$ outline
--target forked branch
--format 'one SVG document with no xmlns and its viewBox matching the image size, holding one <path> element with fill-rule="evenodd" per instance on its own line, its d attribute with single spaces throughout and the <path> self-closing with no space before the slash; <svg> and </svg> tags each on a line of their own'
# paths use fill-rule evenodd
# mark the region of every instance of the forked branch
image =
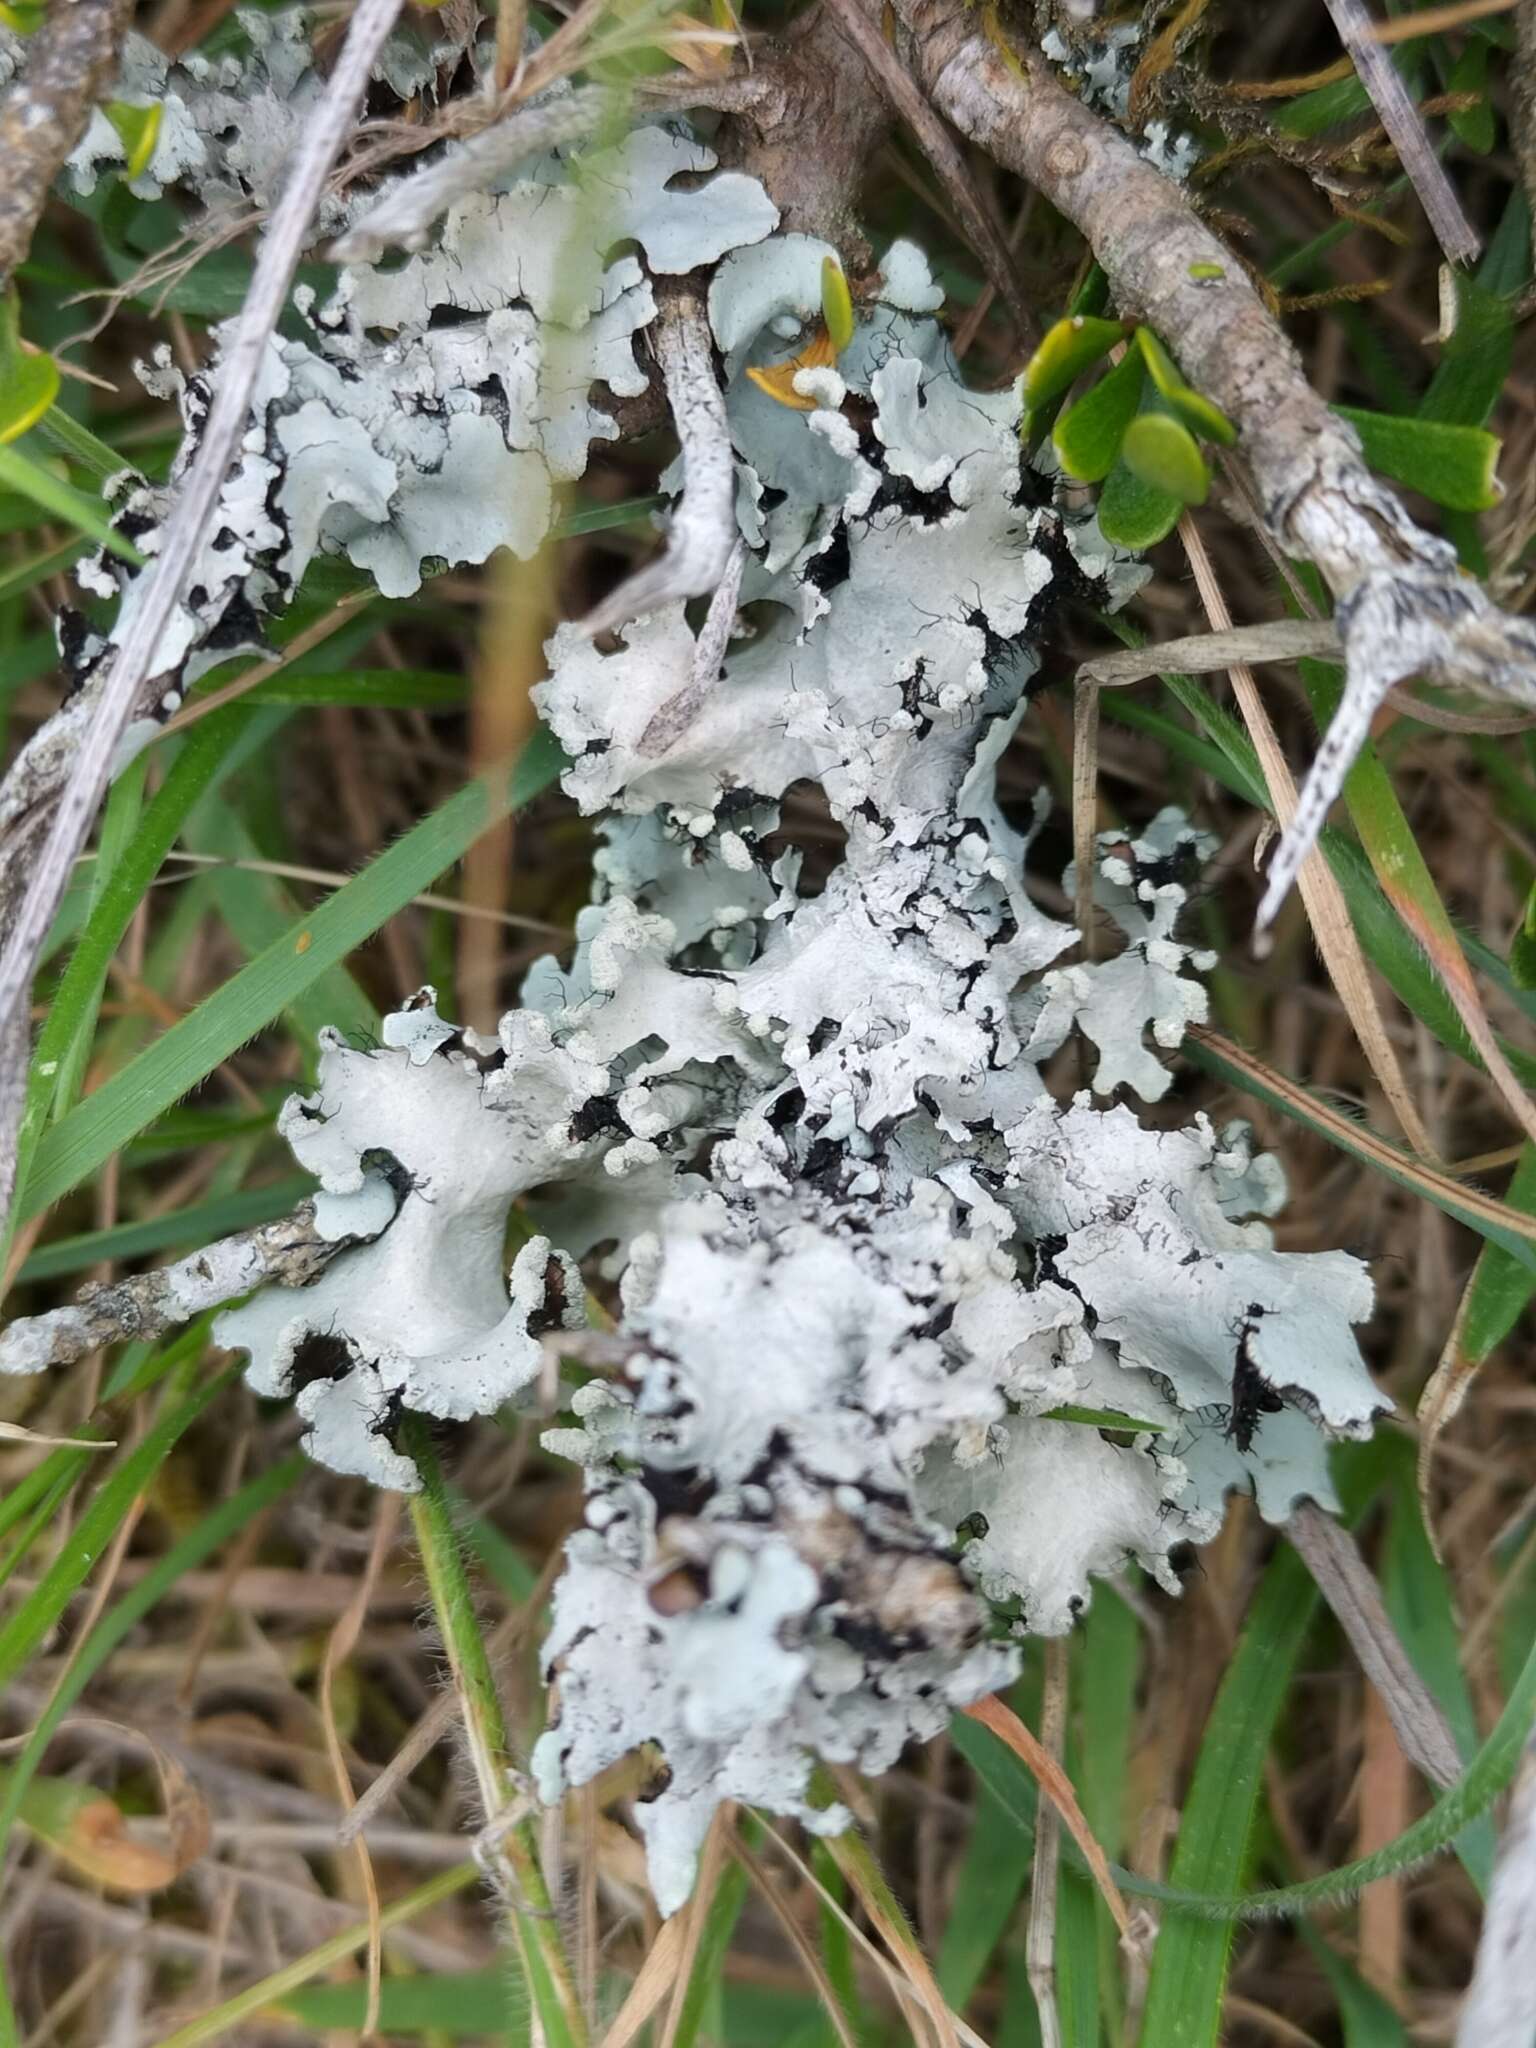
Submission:
<svg viewBox="0 0 1536 2048">
<path fill-rule="evenodd" d="M 1239 264 L 1202 223 L 1181 188 L 1142 159 L 1131 141 L 1062 88 L 1039 53 L 1001 49 L 967 0 L 894 0 L 903 58 L 941 112 L 1000 163 L 1024 177 L 1080 229 L 1106 274 L 1121 312 L 1149 323 L 1170 344 L 1188 378 L 1234 421 L 1271 536 L 1287 553 L 1316 565 L 1334 594 L 1347 671 L 1344 699 L 1320 747 L 1273 862 L 1259 914 L 1260 928 L 1272 921 L 1368 733 L 1371 716 L 1395 683 L 1413 675 L 1536 706 L 1536 625 L 1504 614 L 1475 582 L 1461 574 L 1453 547 L 1415 524 L 1397 497 L 1365 466 L 1355 434 L 1312 388 L 1298 355 Z"/>
</svg>

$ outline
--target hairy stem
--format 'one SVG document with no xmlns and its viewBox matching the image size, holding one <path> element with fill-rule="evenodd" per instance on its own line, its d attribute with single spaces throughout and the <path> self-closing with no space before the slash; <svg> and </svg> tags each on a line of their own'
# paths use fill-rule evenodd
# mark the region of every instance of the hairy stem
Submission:
<svg viewBox="0 0 1536 2048">
<path fill-rule="evenodd" d="M 481 1840 L 481 1862 L 503 1899 L 539 2016 L 551 2048 L 586 2048 L 586 2025 L 540 1862 L 526 1800 L 513 1773 L 505 1716 L 478 1618 L 453 1510 L 428 1425 L 414 1414 L 404 1424 L 405 1445 L 421 1476 L 422 1488 L 409 1501 L 413 1527 L 434 1614 L 447 1656 L 485 1825 Z"/>
</svg>

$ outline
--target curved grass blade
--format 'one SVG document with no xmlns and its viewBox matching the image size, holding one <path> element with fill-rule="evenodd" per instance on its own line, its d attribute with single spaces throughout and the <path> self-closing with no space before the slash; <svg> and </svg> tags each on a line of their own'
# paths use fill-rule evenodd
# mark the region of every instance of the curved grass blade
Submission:
<svg viewBox="0 0 1536 2048">
<path fill-rule="evenodd" d="M 54 1626 L 100 1556 L 132 1501 L 142 1492 L 181 1436 L 233 1379 L 233 1370 L 207 1379 L 166 1410 L 134 1449 L 128 1453 L 95 1491 L 86 1508 L 35 1587 L 0 1628 L 0 1688 L 16 1676 L 44 1636 Z"/>
<path fill-rule="evenodd" d="M 1269 1564 L 1206 1724 L 1193 1780 L 1186 1798 L 1170 1875 L 1170 1886 L 1216 1892 L 1235 1890 L 1242 1877 L 1267 1754 L 1302 1643 L 1319 1603 L 1318 1589 L 1299 1556 L 1287 1546 Z M 1140 2036 L 1141 2048 L 1215 2048 L 1220 2039 L 1223 1999 L 1234 1924 L 1179 1917 L 1165 1920 L 1153 1952 Z"/>
<path fill-rule="evenodd" d="M 279 1015 L 310 984 L 373 935 L 384 922 L 450 868 L 485 829 L 548 785 L 564 762 L 558 746 L 541 730 L 514 764 L 505 764 L 465 786 L 248 964 L 47 1133 L 38 1146 L 32 1173 L 16 1209 L 20 1218 L 36 1213 L 67 1192 Z"/>
</svg>

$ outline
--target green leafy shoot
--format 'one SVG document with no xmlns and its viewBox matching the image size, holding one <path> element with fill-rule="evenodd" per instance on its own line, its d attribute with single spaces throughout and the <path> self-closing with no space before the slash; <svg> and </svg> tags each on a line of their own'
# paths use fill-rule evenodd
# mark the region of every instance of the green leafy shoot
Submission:
<svg viewBox="0 0 1536 2048">
<path fill-rule="evenodd" d="M 159 102 L 143 106 L 121 101 L 108 101 L 102 110 L 122 142 L 126 153 L 124 175 L 130 182 L 142 175 L 153 159 L 162 123 L 163 109 Z"/>
<path fill-rule="evenodd" d="M 851 296 L 846 276 L 835 257 L 829 256 L 823 259 L 821 274 L 821 296 L 823 320 L 835 352 L 840 354 L 852 340 L 855 322 Z"/>
<path fill-rule="evenodd" d="M 1116 460 L 1105 482 L 1098 506 L 1099 525 L 1106 539 L 1116 545 L 1135 551 L 1151 547 L 1169 535 L 1184 510 L 1184 500 L 1139 476 L 1122 456 Z"/>
</svg>

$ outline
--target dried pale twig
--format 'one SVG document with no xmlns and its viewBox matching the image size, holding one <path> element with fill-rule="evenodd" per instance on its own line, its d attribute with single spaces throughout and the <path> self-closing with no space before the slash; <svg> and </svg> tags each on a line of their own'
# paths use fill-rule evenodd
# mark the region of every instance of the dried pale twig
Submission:
<svg viewBox="0 0 1536 2048">
<path fill-rule="evenodd" d="M 718 682 L 726 648 L 735 621 L 747 550 L 739 538 L 733 547 L 721 581 L 713 597 L 696 644 L 690 681 L 654 712 L 637 744 L 641 755 L 656 756 L 664 754 L 690 726 Z"/>
<path fill-rule="evenodd" d="M 327 250 L 329 260 L 339 263 L 375 263 L 389 248 L 417 249 L 424 245 L 433 226 L 457 199 L 485 188 L 524 159 L 590 135 L 621 104 L 618 94 L 602 86 L 588 86 L 558 97 L 518 106 L 506 117 L 463 142 L 436 161 L 400 178 Z"/>
<path fill-rule="evenodd" d="M 1430 141 L 1423 120 L 1395 66 L 1374 33 L 1375 25 L 1360 0 L 1325 0 L 1334 24 L 1377 114 L 1418 197 L 1443 252 L 1450 263 L 1468 261 L 1478 254 L 1482 243 L 1465 216 Z"/>
<path fill-rule="evenodd" d="M 56 174 L 84 132 L 93 105 L 115 69 L 119 44 L 133 13 L 132 0 L 53 0 L 39 28 L 27 39 L 25 67 L 0 104 L 0 291 L 4 289 L 18 264 L 24 259 Z"/>
<path fill-rule="evenodd" d="M 672 601 L 713 592 L 724 577 L 736 538 L 734 502 L 735 470 L 723 395 L 714 366 L 712 337 L 703 297 L 695 288 L 685 285 L 663 296 L 653 343 L 682 449 L 684 490 L 669 527 L 664 555 L 629 578 L 588 614 L 581 625 L 590 635 L 606 631 Z"/>
<path fill-rule="evenodd" d="M 1536 2034 L 1536 1744 L 1528 1746 L 1516 1780 L 1507 1823 L 1487 1903 L 1472 1982 L 1459 2019 L 1455 2048 L 1526 2048 Z"/>
<path fill-rule="evenodd" d="M 1307 914 L 1330 977 L 1368 1061 L 1406 1137 L 1420 1158 L 1433 1161 L 1436 1155 L 1383 1022 L 1362 951 L 1337 880 L 1321 853 L 1309 853 L 1300 871 L 1299 884 Z M 1290 772 L 1252 673 L 1242 662 L 1233 662 L 1227 672 L 1244 721 L 1255 748 L 1276 817 L 1284 828 L 1295 814 L 1296 795 Z M 1187 513 L 1178 528 L 1207 616 L 1217 634 L 1231 631 L 1232 621 L 1198 528 Z"/>
<path fill-rule="evenodd" d="M 1407 1758 L 1435 1785 L 1443 1790 L 1461 1778 L 1461 1763 L 1449 1725 L 1409 1659 L 1386 1612 L 1377 1584 L 1347 1531 L 1314 1502 L 1302 1502 L 1285 1525 L 1287 1536 L 1303 1559 L 1354 1650 L 1364 1672 L 1383 1703 Z"/>
<path fill-rule="evenodd" d="M 1003 165 L 1029 180 L 1082 231 L 1104 269 L 1121 310 L 1147 322 L 1170 344 L 1187 377 L 1230 416 L 1256 481 L 1267 527 L 1282 549 L 1316 564 L 1335 596 L 1347 667 L 1347 689 L 1273 862 L 1258 921 L 1267 926 L 1287 894 L 1383 698 L 1393 684 L 1415 673 L 1536 706 L 1536 623 L 1507 616 L 1459 569 L 1453 547 L 1415 525 L 1396 496 L 1364 465 L 1356 438 L 1309 383 L 1297 354 L 1239 264 L 1198 218 L 1183 191 L 1139 156 L 1132 142 L 1063 89 L 1038 53 L 1003 51 L 965 0 L 895 0 L 904 55 L 941 112 Z"/>
<path fill-rule="evenodd" d="M 1337 629 L 1331 620 L 1275 620 L 1259 625 L 1191 635 L 1141 647 L 1127 648 L 1092 657 L 1077 668 L 1078 686 L 1125 687 L 1162 673 L 1201 674 L 1237 665 L 1337 656 L 1340 645 Z"/>
<path fill-rule="evenodd" d="M 74 741 L 52 765 L 51 785 L 39 788 L 28 810 L 53 810 L 47 838 L 29 871 L 0 959 L 0 1065 L 18 1045 L 35 960 L 108 783 L 120 739 L 135 712 L 151 706 L 160 645 L 207 533 L 216 500 L 247 424 L 250 400 L 311 221 L 331 169 L 350 128 L 376 57 L 399 12 L 401 0 L 359 0 L 341 51 L 263 236 L 249 291 L 223 356 L 216 388 L 196 457 L 183 480 L 152 565 L 135 583 L 124 602 L 122 642 L 87 711 L 67 728 Z M 0 1205 L 8 1205 L 14 1175 L 19 1092 L 10 1086 L 0 1101 Z M 40 835 L 35 816 L 24 842 L 29 851 Z M 10 866 L 18 852 L 14 840 L 7 850 Z M 0 877 L 0 907 L 8 893 Z"/>
<path fill-rule="evenodd" d="M 35 1317 L 16 1319 L 0 1335 L 0 1373 L 31 1373 L 72 1362 L 110 1343 L 151 1338 L 269 1283 L 298 1288 L 313 1280 L 339 1250 L 362 1241 L 359 1235 L 325 1238 L 316 1226 L 314 1202 L 306 1201 L 285 1217 L 228 1236 L 171 1265 L 110 1284 L 84 1287 L 74 1303 Z"/>
</svg>

